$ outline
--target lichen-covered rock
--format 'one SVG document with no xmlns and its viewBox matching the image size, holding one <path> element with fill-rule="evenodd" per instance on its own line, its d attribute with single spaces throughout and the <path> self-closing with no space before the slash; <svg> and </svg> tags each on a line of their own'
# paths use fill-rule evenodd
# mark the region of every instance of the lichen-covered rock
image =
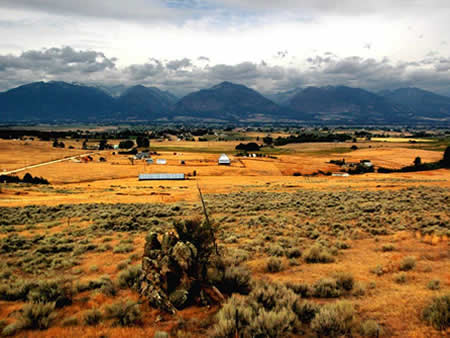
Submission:
<svg viewBox="0 0 450 338">
<path fill-rule="evenodd" d="M 207 226 L 196 220 L 189 220 L 182 223 L 174 223 L 178 234 L 167 233 L 162 236 L 160 241 L 155 233 L 149 234 L 145 247 L 142 265 L 143 272 L 141 282 L 140 293 L 152 306 L 171 313 L 175 313 L 176 309 L 182 309 L 186 304 L 195 302 L 211 304 L 221 297 L 211 296 L 211 291 L 214 287 L 213 283 L 224 277 L 224 265 L 220 256 L 215 250 L 214 237 L 211 227 Z"/>
<path fill-rule="evenodd" d="M 169 299 L 173 306 L 178 309 L 182 309 L 187 302 L 189 293 L 187 290 L 183 289 L 173 291 L 169 296 Z"/>
<path fill-rule="evenodd" d="M 177 242 L 175 246 L 170 250 L 170 255 L 181 268 L 184 272 L 190 270 L 193 264 L 195 258 L 193 250 L 190 248 L 191 244 L 192 243 L 186 242 Z"/>
</svg>

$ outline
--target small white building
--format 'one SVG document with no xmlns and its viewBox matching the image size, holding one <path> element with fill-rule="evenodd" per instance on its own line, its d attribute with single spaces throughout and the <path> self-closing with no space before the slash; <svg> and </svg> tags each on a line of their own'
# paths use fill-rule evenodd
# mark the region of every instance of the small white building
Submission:
<svg viewBox="0 0 450 338">
<path fill-rule="evenodd" d="M 218 162 L 219 165 L 230 165 L 231 163 L 230 159 L 229 158 L 226 154 L 222 154 L 219 159 Z"/>
<path fill-rule="evenodd" d="M 373 165 L 373 163 L 369 160 L 361 160 L 360 162 L 363 166 L 368 167 L 372 167 Z"/>
<path fill-rule="evenodd" d="M 337 173 L 332 173 L 332 176 L 339 177 L 349 177 L 350 175 L 348 173 L 344 172 L 335 172 Z"/>
<path fill-rule="evenodd" d="M 166 159 L 157 159 L 156 163 L 159 165 L 163 165 L 167 164 L 167 163 Z"/>
</svg>

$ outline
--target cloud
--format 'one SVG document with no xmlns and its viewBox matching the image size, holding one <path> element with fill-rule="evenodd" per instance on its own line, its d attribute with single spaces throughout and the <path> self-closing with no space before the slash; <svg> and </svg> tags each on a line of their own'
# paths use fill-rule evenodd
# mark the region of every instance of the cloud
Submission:
<svg viewBox="0 0 450 338">
<path fill-rule="evenodd" d="M 185 68 L 192 66 L 192 64 L 191 60 L 187 58 L 182 58 L 184 59 L 169 61 L 166 65 L 166 67 L 171 70 L 177 70 Z"/>
<path fill-rule="evenodd" d="M 49 14 L 53 14 L 73 17 L 76 16 L 114 19 L 126 19 L 135 20 L 152 19 L 157 20 L 164 19 L 168 19 L 179 14 L 174 8 L 168 8 L 163 2 L 156 0 L 129 0 L 125 1 L 117 0 L 100 0 L 96 1 L 86 0 L 79 0 L 75 1 L 71 0 L 2 0 L 1 7 L 9 9 L 16 9 L 37 11 Z"/>
<path fill-rule="evenodd" d="M 9 70 L 9 69 L 18 71 L 22 70 L 37 71 L 43 72 L 49 75 L 55 75 L 74 72 L 81 73 L 89 73 L 100 72 L 105 70 L 115 68 L 115 58 L 107 58 L 103 53 L 94 51 L 77 51 L 70 47 L 55 48 L 40 50 L 34 50 L 23 52 L 20 56 L 8 55 L 0 55 L 0 69 Z"/>
<path fill-rule="evenodd" d="M 116 65 L 117 59 L 98 51 L 90 51 L 76 50 L 70 47 L 30 50 L 17 55 L 0 55 L 0 89 L 5 90 L 25 83 L 44 80 L 53 80 L 94 84 L 114 85 L 118 84 L 131 85 L 140 84 L 159 87 L 173 92 L 178 95 L 184 95 L 192 91 L 207 88 L 223 81 L 229 81 L 243 84 L 265 93 L 271 93 L 290 90 L 298 87 L 336 85 L 345 85 L 373 90 L 392 89 L 402 87 L 412 86 L 435 91 L 442 94 L 450 95 L 450 59 L 433 54 L 421 60 L 412 61 L 394 62 L 387 58 L 366 58 L 359 56 L 340 57 L 330 53 L 316 55 L 306 58 L 301 65 L 272 65 L 269 61 L 253 62 L 248 61 L 235 64 L 206 64 L 197 58 L 193 59 L 186 58 L 171 60 L 160 60 L 151 58 L 145 63 L 120 67 Z"/>
</svg>

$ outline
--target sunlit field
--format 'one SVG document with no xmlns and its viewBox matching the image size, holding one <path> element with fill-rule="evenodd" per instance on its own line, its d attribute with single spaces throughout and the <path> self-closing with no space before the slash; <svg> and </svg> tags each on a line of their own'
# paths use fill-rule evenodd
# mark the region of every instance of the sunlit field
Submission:
<svg viewBox="0 0 450 338">
<path fill-rule="evenodd" d="M 358 141 L 356 149 L 351 149 L 353 142 L 292 144 L 264 149 L 262 157 L 242 157 L 234 148 L 242 141 L 178 141 L 173 139 L 150 144 L 155 164 L 147 164 L 145 160 L 130 160 L 130 155 L 120 155 L 117 150 L 85 151 L 77 140 L 66 140 L 66 149 L 53 148 L 51 142 L 1 140 L 0 170 L 13 170 L 34 164 L 91 152 L 92 161 L 70 160 L 16 172 L 20 178 L 26 173 L 47 179 L 51 185 L 1 183 L 0 199 L 0 324 L 4 334 L 32 337 L 95 336 L 125 337 L 132 336 L 215 337 L 248 336 L 321 336 L 440 337 L 450 334 L 439 308 L 445 306 L 450 289 L 450 212 L 449 169 L 411 172 L 373 173 L 336 177 L 330 174 L 340 172 L 341 167 L 329 161 L 343 159 L 348 163 L 370 160 L 374 166 L 398 169 L 412 164 L 418 156 L 423 163 L 441 161 L 443 151 L 421 149 L 421 143 Z M 145 272 L 141 267 L 146 242 L 153 232 L 161 242 L 166 233 L 175 233 L 174 222 L 204 218 L 199 195 L 199 187 L 203 194 L 220 255 L 225 263 L 225 280 L 217 286 L 224 299 L 203 307 L 200 303 L 180 305 L 174 315 L 151 306 L 139 289 Z M 140 173 L 185 173 L 186 181 L 138 181 Z M 227 153 L 231 160 L 230 166 L 218 166 L 220 153 Z M 249 134 L 246 143 L 265 135 Z M 441 297 L 439 305 L 431 305 L 435 297 Z M 157 159 L 166 159 L 165 165 L 156 164 Z"/>
</svg>

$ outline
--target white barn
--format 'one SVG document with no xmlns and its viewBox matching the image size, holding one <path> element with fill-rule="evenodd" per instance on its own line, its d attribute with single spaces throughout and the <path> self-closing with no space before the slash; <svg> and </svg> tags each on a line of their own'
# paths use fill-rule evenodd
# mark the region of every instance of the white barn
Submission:
<svg viewBox="0 0 450 338">
<path fill-rule="evenodd" d="M 219 159 L 218 162 L 219 165 L 230 165 L 231 163 L 230 159 L 229 158 L 226 154 L 222 154 Z"/>
</svg>

